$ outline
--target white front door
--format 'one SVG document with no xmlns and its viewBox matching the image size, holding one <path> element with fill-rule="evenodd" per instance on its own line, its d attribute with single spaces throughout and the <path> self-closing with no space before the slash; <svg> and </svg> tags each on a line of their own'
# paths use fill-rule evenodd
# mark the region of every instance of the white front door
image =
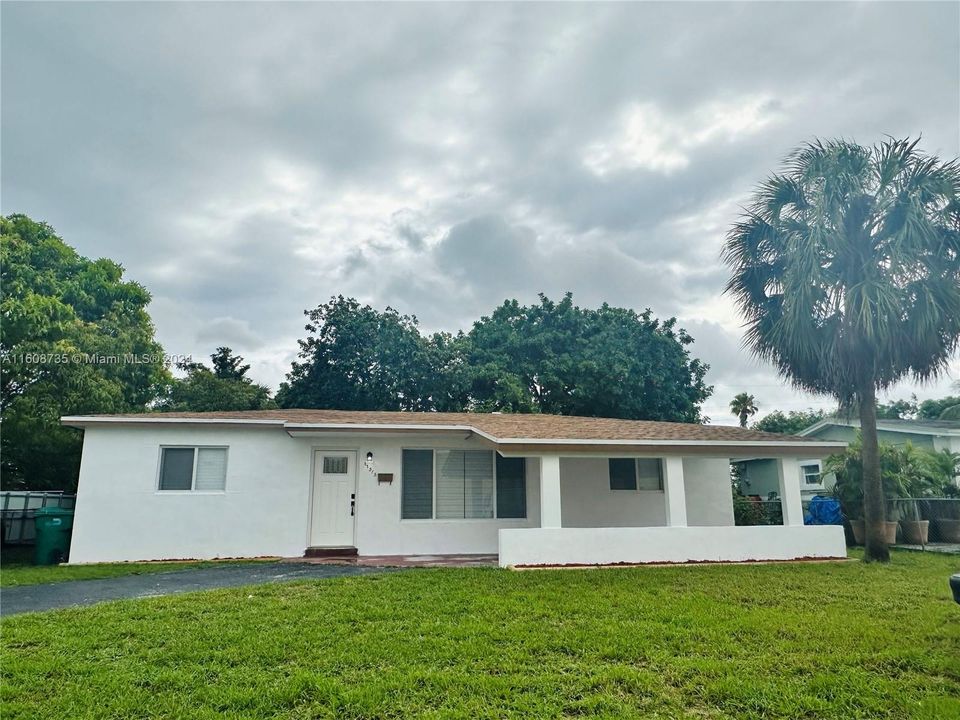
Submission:
<svg viewBox="0 0 960 720">
<path fill-rule="evenodd" d="M 354 543 L 354 518 L 356 502 L 356 453 L 349 451 L 315 451 L 314 456 L 311 500 L 310 547 L 352 547 Z"/>
</svg>

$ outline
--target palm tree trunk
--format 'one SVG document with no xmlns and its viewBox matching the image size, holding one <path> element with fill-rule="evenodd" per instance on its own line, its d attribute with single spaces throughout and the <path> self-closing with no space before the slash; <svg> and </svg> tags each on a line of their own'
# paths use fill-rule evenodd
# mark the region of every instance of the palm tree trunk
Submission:
<svg viewBox="0 0 960 720">
<path fill-rule="evenodd" d="M 878 438 L 876 420 L 876 396 L 873 381 L 866 383 L 859 396 L 859 410 L 862 438 L 862 473 L 865 531 L 865 561 L 889 562 L 889 551 L 884 536 L 885 507 L 879 457 Z"/>
</svg>

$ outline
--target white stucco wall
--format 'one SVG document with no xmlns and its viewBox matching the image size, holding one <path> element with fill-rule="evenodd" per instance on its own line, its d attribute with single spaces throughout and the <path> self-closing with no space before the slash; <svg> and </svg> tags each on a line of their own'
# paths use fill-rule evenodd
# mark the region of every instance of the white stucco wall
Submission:
<svg viewBox="0 0 960 720">
<path fill-rule="evenodd" d="M 496 520 L 400 520 L 401 448 L 483 448 L 479 441 L 419 436 L 383 436 L 291 437 L 281 428 L 221 428 L 157 425 L 96 427 L 86 428 L 70 563 L 110 561 L 302 555 L 307 546 L 312 459 L 314 449 L 356 450 L 358 456 L 355 546 L 361 554 L 497 553 L 499 528 L 539 527 L 539 471 L 536 459 L 527 460 L 527 518 Z M 226 490 L 214 493 L 157 491 L 161 445 L 228 445 Z M 374 472 L 394 473 L 393 484 L 381 484 L 362 464 L 367 452 L 374 452 Z"/>
<path fill-rule="evenodd" d="M 687 522 L 689 526 L 728 526 L 734 524 L 732 493 L 730 477 L 730 461 L 726 458 L 700 458 L 688 457 L 683 460 L 684 481 L 686 494 Z"/>
<path fill-rule="evenodd" d="M 608 459 L 600 457 L 562 457 L 560 463 L 562 527 L 631 527 L 662 526 L 666 524 L 665 500 L 664 491 L 624 490 L 611 490 L 609 486 Z M 683 458 L 684 481 L 686 493 L 687 523 L 692 526 L 720 526 L 733 524 L 733 511 L 728 458 Z"/>
<path fill-rule="evenodd" d="M 346 444 L 324 439 L 324 446 L 340 449 L 357 449 L 361 462 L 358 478 L 357 527 L 356 546 L 360 554 L 367 555 L 477 553 L 496 554 L 499 529 L 539 527 L 539 469 L 536 459 L 527 459 L 527 519 L 401 520 L 401 461 L 403 448 L 441 449 L 446 448 L 483 449 L 477 438 L 465 441 L 407 435 L 393 438 L 375 437 L 356 439 Z M 361 465 L 367 451 L 374 452 L 375 472 L 394 472 L 394 483 L 379 485 L 375 476 Z M 317 439 L 313 439 L 313 444 L 320 448 Z"/>
<path fill-rule="evenodd" d="M 361 555 L 497 553 L 501 530 L 540 528 L 539 460 L 527 458 L 527 517 L 523 519 L 401 520 L 401 452 L 403 448 L 485 448 L 481 438 L 421 435 L 333 434 L 293 437 L 280 427 L 219 427 L 196 425 L 111 425 L 86 428 L 70 562 L 75 563 L 134 560 L 276 556 L 299 557 L 308 545 L 313 453 L 317 450 L 351 450 L 358 453 L 355 544 Z M 661 526 L 665 523 L 664 492 L 610 490 L 606 457 L 563 457 L 560 462 L 562 524 L 567 528 Z M 208 493 L 157 491 L 160 450 L 163 445 L 209 445 L 229 447 L 225 491 Z M 690 457 L 683 459 L 687 517 L 689 526 L 733 525 L 727 459 Z M 376 472 L 394 474 L 393 484 L 378 484 Z M 373 473 L 363 466 L 367 452 L 374 454 Z"/>
<path fill-rule="evenodd" d="M 561 514 L 563 527 L 610 527 L 661 526 L 665 524 L 665 507 L 663 491 L 624 490 L 611 490 L 609 484 L 608 459 L 599 457 L 572 458 L 563 456 L 560 461 L 561 489 Z"/>
<path fill-rule="evenodd" d="M 173 426 L 123 427 L 88 427 L 85 432 L 70 558 L 71 563 L 133 560 L 300 555 L 305 547 L 311 457 L 309 445 L 293 440 L 281 429 L 178 427 Z M 221 493 L 157 492 L 160 446 L 177 445 L 228 445 L 226 489 Z"/>
</svg>

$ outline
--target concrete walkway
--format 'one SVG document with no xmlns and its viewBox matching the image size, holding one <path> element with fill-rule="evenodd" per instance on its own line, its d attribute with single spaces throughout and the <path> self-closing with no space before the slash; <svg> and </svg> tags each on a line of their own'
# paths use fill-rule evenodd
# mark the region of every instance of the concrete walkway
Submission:
<svg viewBox="0 0 960 720">
<path fill-rule="evenodd" d="M 101 579 L 69 581 L 46 584 L 18 586 L 0 589 L 0 615 L 4 616 L 69 607 L 89 605 L 110 600 L 142 598 L 248 585 L 363 575 L 388 571 L 384 568 L 368 566 L 273 562 L 267 563 L 233 564 L 218 567 L 187 569 Z"/>
<path fill-rule="evenodd" d="M 494 554 L 471 554 L 447 555 L 379 555 L 357 556 L 348 558 L 344 557 L 288 558 L 281 562 L 319 564 L 329 564 L 340 565 L 347 564 L 370 567 L 393 568 L 415 567 L 426 568 L 498 567 L 498 556 Z"/>
</svg>

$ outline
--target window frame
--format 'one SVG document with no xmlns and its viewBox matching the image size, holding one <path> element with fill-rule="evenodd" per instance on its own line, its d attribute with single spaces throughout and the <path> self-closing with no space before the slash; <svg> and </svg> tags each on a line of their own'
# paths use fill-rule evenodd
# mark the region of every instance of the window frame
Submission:
<svg viewBox="0 0 960 720">
<path fill-rule="evenodd" d="M 799 464 L 802 477 L 803 477 L 803 488 L 823 488 L 823 468 L 820 461 L 810 461 L 802 462 L 802 460 Z M 809 482 L 807 478 L 810 477 L 804 468 L 816 467 L 817 469 L 816 474 L 817 478 L 816 482 Z"/>
<path fill-rule="evenodd" d="M 650 493 L 663 494 L 665 491 L 665 475 L 664 458 L 661 456 L 607 456 L 607 484 L 608 492 L 615 493 Z M 615 488 L 611 487 L 610 460 L 632 460 L 634 467 L 634 475 L 635 487 L 631 488 Z M 659 476 L 660 487 L 657 489 L 644 488 L 640 486 L 640 475 L 638 462 L 642 459 L 657 461 L 660 469 Z"/>
<path fill-rule="evenodd" d="M 226 493 L 227 479 L 229 464 L 229 445 L 164 444 L 159 446 L 158 458 L 154 494 L 167 495 L 222 495 Z M 165 489 L 161 487 L 164 451 L 168 449 L 188 449 L 193 450 L 193 460 L 191 472 L 191 489 Z M 224 450 L 224 488 L 217 490 L 196 490 L 197 467 L 199 456 L 199 452 L 202 449 Z"/>
<path fill-rule="evenodd" d="M 500 518 L 497 514 L 497 473 L 496 450 L 464 450 L 460 448 L 412 446 L 402 446 L 401 450 L 400 497 L 399 508 L 400 522 L 404 523 L 497 522 L 526 522 L 529 518 L 529 503 L 525 502 L 525 517 Z M 471 518 L 437 518 L 437 450 L 444 451 L 451 450 L 469 452 L 489 452 L 493 455 L 492 460 L 492 471 L 493 491 L 491 496 L 492 506 L 492 513 L 491 517 Z M 402 473 L 403 462 L 402 460 L 403 452 L 409 450 L 430 450 L 432 459 L 432 505 L 430 518 L 403 518 L 403 492 L 405 480 Z M 527 478 L 527 462 L 524 456 L 524 493 L 528 491 Z"/>
</svg>

